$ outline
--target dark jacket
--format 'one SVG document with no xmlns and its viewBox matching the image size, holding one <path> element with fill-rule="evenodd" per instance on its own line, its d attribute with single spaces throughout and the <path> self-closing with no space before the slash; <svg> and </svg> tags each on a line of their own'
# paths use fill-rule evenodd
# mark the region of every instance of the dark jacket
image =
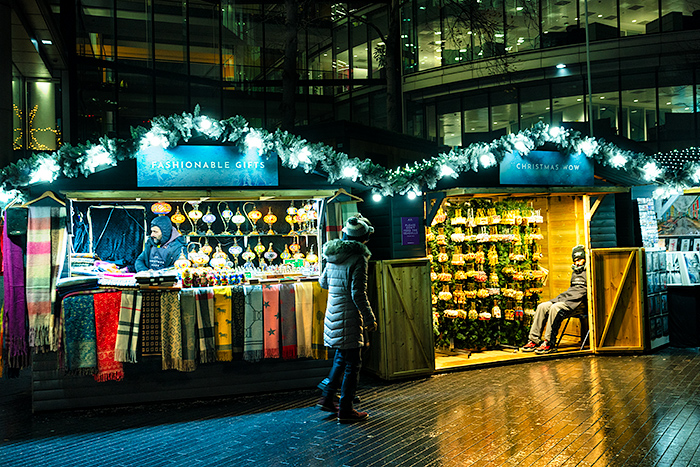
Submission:
<svg viewBox="0 0 700 467">
<path fill-rule="evenodd" d="M 185 246 L 185 238 L 173 227 L 170 238 L 164 245 L 159 246 L 155 245 L 153 239 L 149 237 L 143 251 L 137 258 L 135 264 L 135 268 L 137 272 L 144 271 L 151 269 L 157 270 L 172 267 Z"/>
<path fill-rule="evenodd" d="M 569 288 L 550 301 L 554 303 L 561 302 L 565 302 L 567 306 L 572 310 L 574 309 L 586 301 L 587 293 L 587 287 L 586 268 L 584 267 L 580 272 L 572 271 L 572 274 Z"/>
<path fill-rule="evenodd" d="M 323 249 L 323 255 L 327 262 L 319 281 L 321 287 L 329 290 L 324 325 L 324 342 L 326 346 L 338 349 L 351 349 L 365 346 L 365 341 L 364 331 L 366 327 L 376 327 L 376 321 L 367 296 L 367 279 L 368 261 L 371 254 L 368 248 L 362 243 L 352 240 L 344 240 L 336 239 L 328 242 Z"/>
</svg>

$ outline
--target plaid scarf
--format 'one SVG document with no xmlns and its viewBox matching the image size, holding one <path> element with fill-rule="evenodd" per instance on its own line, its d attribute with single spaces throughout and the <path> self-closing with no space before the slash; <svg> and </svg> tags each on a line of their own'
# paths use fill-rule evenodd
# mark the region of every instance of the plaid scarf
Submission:
<svg viewBox="0 0 700 467">
<path fill-rule="evenodd" d="M 121 297 L 117 333 L 114 351 L 114 356 L 116 361 L 121 362 L 136 363 L 137 359 L 137 347 L 141 317 L 142 295 L 139 291 L 128 291 L 126 290 L 121 292 Z"/>
<path fill-rule="evenodd" d="M 161 321 L 161 292 L 157 291 L 142 291 L 142 313 L 140 329 L 141 351 L 141 355 L 162 355 L 161 335 L 162 331 Z"/>
<path fill-rule="evenodd" d="M 245 330 L 245 294 L 242 285 L 236 285 L 231 289 L 232 313 L 232 336 L 233 354 L 235 360 L 238 356 L 239 360 L 243 355 Z"/>
<path fill-rule="evenodd" d="M 121 291 L 106 292 L 96 293 L 93 298 L 94 304 L 96 335 L 97 363 L 97 374 L 95 374 L 94 379 L 99 382 L 103 382 L 111 380 L 121 381 L 124 377 L 123 364 L 114 360 L 114 353 L 119 317 L 121 301 Z"/>
<path fill-rule="evenodd" d="M 294 286 L 293 284 L 281 284 L 279 297 L 280 320 L 282 355 L 283 359 L 297 359 L 297 333 L 296 328 Z"/>
<path fill-rule="evenodd" d="M 326 306 L 327 306 L 328 290 L 321 288 L 318 282 L 313 282 L 313 306 L 312 329 L 312 357 L 318 359 L 328 359 L 328 354 L 327 349 L 324 344 L 324 322 Z"/>
<path fill-rule="evenodd" d="M 214 287 L 214 311 L 215 339 L 216 357 L 218 361 L 232 361 L 233 357 L 232 344 L 233 340 L 233 330 L 232 299 L 231 301 L 232 291 L 230 287 Z"/>
<path fill-rule="evenodd" d="M 313 299 L 313 283 L 309 282 L 296 282 L 294 285 L 296 329 L 297 331 L 297 358 L 304 358 L 312 356 L 312 333 Z"/>
<path fill-rule="evenodd" d="M 27 311 L 25 297 L 25 288 L 24 253 L 20 245 L 7 235 L 7 223 L 5 222 L 3 228 L 2 260 L 4 267 L 4 317 L 3 321 L 5 357 L 8 368 L 19 369 L 29 366 L 29 348 L 26 322 L 27 318 Z"/>
<path fill-rule="evenodd" d="M 66 368 L 70 374 L 91 375 L 97 371 L 97 352 L 95 318 L 93 294 L 77 294 L 63 298 L 62 302 L 64 321 L 64 333 Z"/>
<path fill-rule="evenodd" d="M 245 295 L 245 326 L 244 349 L 244 360 L 251 362 L 255 362 L 260 361 L 263 357 L 263 305 L 262 286 L 258 285 L 244 287 Z"/>
<path fill-rule="evenodd" d="M 194 371 L 196 367 L 196 350 L 195 327 L 196 320 L 195 289 L 183 289 L 178 299 L 178 292 L 163 292 L 161 296 L 162 330 L 161 340 L 162 344 L 162 370 L 175 369 L 181 371 Z"/>
<path fill-rule="evenodd" d="M 65 252 L 65 208 L 37 206 L 30 206 L 28 215 L 27 242 L 26 294 L 29 323 L 29 345 L 42 351 L 45 346 L 55 351 L 58 340 L 54 336 L 54 323 L 52 311 L 52 305 L 55 301 L 55 282 L 59 275 Z"/>
<path fill-rule="evenodd" d="M 215 341 L 214 332 L 214 294 L 212 288 L 197 288 L 196 295 L 196 310 L 199 359 L 200 363 L 208 363 L 216 361 Z"/>
<path fill-rule="evenodd" d="M 263 319 L 264 327 L 264 358 L 280 358 L 279 314 L 279 285 L 265 285 L 263 288 L 263 305 L 264 315 Z"/>
</svg>

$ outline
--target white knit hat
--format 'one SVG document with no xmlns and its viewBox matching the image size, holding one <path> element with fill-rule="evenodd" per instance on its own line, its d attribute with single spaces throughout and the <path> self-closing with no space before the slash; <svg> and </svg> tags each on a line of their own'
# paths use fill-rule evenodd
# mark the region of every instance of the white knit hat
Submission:
<svg viewBox="0 0 700 467">
<path fill-rule="evenodd" d="M 371 224 L 369 220 L 359 215 L 351 217 L 346 221 L 345 225 L 342 230 L 348 237 L 357 238 L 361 238 L 365 236 L 374 232 L 374 228 Z"/>
</svg>

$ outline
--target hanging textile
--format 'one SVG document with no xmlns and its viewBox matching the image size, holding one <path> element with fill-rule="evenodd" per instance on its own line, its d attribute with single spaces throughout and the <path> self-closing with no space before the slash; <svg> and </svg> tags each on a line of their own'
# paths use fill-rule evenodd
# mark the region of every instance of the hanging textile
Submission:
<svg viewBox="0 0 700 467">
<path fill-rule="evenodd" d="M 4 334 L 4 346 L 6 350 L 5 360 L 8 368 L 20 369 L 29 365 L 29 351 L 27 325 L 27 311 L 25 297 L 25 280 L 24 253 L 22 248 L 18 242 L 18 238 L 8 236 L 7 227 L 7 220 L 3 224 L 3 237 L 4 291 L 4 318 L 3 322 Z"/>
<path fill-rule="evenodd" d="M 121 267 L 128 266 L 133 266 L 137 257 L 142 251 L 144 235 L 148 235 L 146 220 L 146 210 L 144 206 L 104 206 L 90 206 L 87 213 L 87 217 L 90 228 L 89 233 L 90 251 L 93 252 L 103 260 L 112 262 Z"/>
<path fill-rule="evenodd" d="M 136 363 L 137 359 L 137 348 L 141 318 L 142 296 L 141 292 L 124 290 L 121 294 L 119 317 L 114 350 L 115 361 L 121 362 Z"/>
<path fill-rule="evenodd" d="M 232 312 L 233 318 L 232 322 L 233 330 L 232 342 L 233 346 L 233 353 L 234 359 L 242 359 L 243 357 L 245 330 L 245 295 L 243 286 L 239 285 L 235 285 L 232 289 Z"/>
<path fill-rule="evenodd" d="M 4 325 L 3 321 L 4 317 L 4 302 L 0 308 L 0 378 L 2 378 L 4 365 L 3 358 L 4 351 L 3 336 L 3 331 Z"/>
<path fill-rule="evenodd" d="M 214 293 L 211 287 L 197 289 L 196 294 L 196 309 L 199 363 L 208 363 L 216 361 L 215 341 L 214 332 Z"/>
<path fill-rule="evenodd" d="M 263 319 L 264 325 L 264 358 L 280 358 L 279 313 L 279 285 L 265 285 L 263 288 L 263 305 L 264 315 Z"/>
<path fill-rule="evenodd" d="M 142 313 L 140 329 L 141 337 L 141 355 L 161 355 L 162 351 L 161 340 L 161 292 L 155 291 L 142 291 Z"/>
<path fill-rule="evenodd" d="M 313 306 L 312 339 L 312 357 L 318 359 L 328 359 L 327 349 L 324 344 L 324 322 L 326 306 L 327 306 L 328 292 L 326 289 L 321 288 L 318 282 L 313 282 Z"/>
<path fill-rule="evenodd" d="M 93 298 L 94 304 L 96 335 L 97 363 L 97 372 L 94 376 L 94 379 L 99 382 L 103 382 L 111 380 L 117 381 L 121 381 L 124 376 L 123 366 L 121 362 L 117 362 L 114 355 L 118 324 L 121 305 L 121 291 L 113 291 L 111 292 L 103 292 L 95 294 Z"/>
<path fill-rule="evenodd" d="M 260 361 L 263 357 L 263 301 L 262 286 L 258 285 L 244 286 L 245 298 L 245 326 L 244 349 L 244 360 L 251 362 L 255 362 Z"/>
<path fill-rule="evenodd" d="M 297 336 L 297 358 L 306 358 L 312 356 L 312 346 L 313 284 L 310 282 L 297 282 L 294 284 L 295 306 L 295 313 Z"/>
<path fill-rule="evenodd" d="M 181 293 L 168 291 L 161 293 L 162 334 L 161 338 L 162 348 L 162 370 L 172 369 L 189 372 L 196 370 L 196 349 L 195 328 L 196 318 L 195 289 L 184 289 Z"/>
<path fill-rule="evenodd" d="M 281 338 L 282 354 L 283 359 L 295 359 L 297 356 L 297 337 L 295 311 L 294 285 L 290 284 L 281 284 L 279 296 Z"/>
<path fill-rule="evenodd" d="M 29 206 L 27 233 L 26 286 L 26 295 L 29 324 L 29 347 L 39 348 L 48 347 L 55 351 L 56 340 L 53 332 L 54 324 L 52 310 L 52 304 L 55 300 L 55 281 L 59 277 L 65 254 L 65 207 Z"/>
<path fill-rule="evenodd" d="M 95 318 L 93 294 L 76 294 L 64 298 L 62 302 L 62 314 L 64 318 L 64 331 L 65 335 L 64 342 L 66 368 L 70 374 L 91 375 L 97 371 L 97 355 Z"/>
<path fill-rule="evenodd" d="M 215 330 L 214 334 L 215 338 L 216 359 L 219 361 L 225 361 L 230 362 L 233 358 L 233 326 L 232 303 L 232 288 L 219 286 L 213 288 L 214 296 L 214 320 Z"/>
</svg>

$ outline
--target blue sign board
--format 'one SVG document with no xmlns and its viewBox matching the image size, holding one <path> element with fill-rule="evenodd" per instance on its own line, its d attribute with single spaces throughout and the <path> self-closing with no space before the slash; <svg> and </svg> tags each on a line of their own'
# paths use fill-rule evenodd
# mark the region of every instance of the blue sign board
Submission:
<svg viewBox="0 0 700 467">
<path fill-rule="evenodd" d="M 594 182 L 594 166 L 593 159 L 587 157 L 582 153 L 566 155 L 556 151 L 532 151 L 524 157 L 517 151 L 513 151 L 505 156 L 500 165 L 500 183 L 504 185 L 528 185 L 551 186 L 592 186 Z"/>
<path fill-rule="evenodd" d="M 181 145 L 166 149 L 159 146 L 152 146 L 137 153 L 137 183 L 139 187 L 230 187 L 253 186 L 278 186 L 278 156 L 260 156 L 241 153 L 237 147 L 229 146 L 197 146 Z"/>
<path fill-rule="evenodd" d="M 401 217 L 402 245 L 420 245 L 420 218 L 416 217 Z"/>
</svg>

